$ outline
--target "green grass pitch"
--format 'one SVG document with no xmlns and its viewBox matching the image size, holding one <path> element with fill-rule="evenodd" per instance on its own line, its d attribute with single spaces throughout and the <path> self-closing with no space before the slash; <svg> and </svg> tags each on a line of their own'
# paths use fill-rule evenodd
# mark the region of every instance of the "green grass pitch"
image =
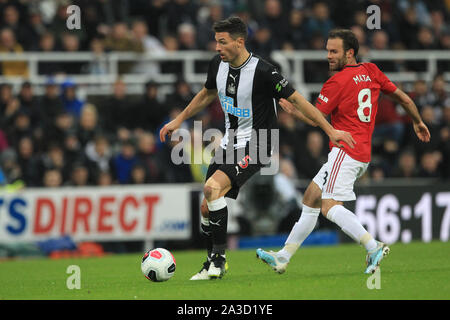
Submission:
<svg viewBox="0 0 450 320">
<path fill-rule="evenodd" d="M 148 281 L 140 271 L 141 254 L 110 255 L 102 258 L 63 259 L 59 260 L 41 259 L 33 259 L 6 261 L 0 262 L 0 299 L 132 299 L 185 300 L 223 300 L 246 299 L 250 300 L 347 299 L 450 299 L 450 244 L 439 242 L 424 243 L 415 242 L 408 244 L 391 244 L 391 253 L 382 263 L 380 272 L 381 288 L 369 290 L 367 286 L 368 275 L 363 274 L 365 266 L 365 249 L 355 244 L 343 244 L 325 247 L 302 247 L 293 258 L 285 274 L 277 274 L 255 257 L 255 250 L 236 250 L 227 252 L 227 258 L 230 268 L 224 279 L 207 281 L 189 281 L 190 276 L 198 271 L 205 256 L 204 251 L 173 251 L 177 264 L 175 276 L 167 282 L 155 283 Z M 81 288 L 69 290 L 66 285 L 67 278 L 71 275 L 66 272 L 69 265 L 79 265 L 81 272 Z"/>
</svg>

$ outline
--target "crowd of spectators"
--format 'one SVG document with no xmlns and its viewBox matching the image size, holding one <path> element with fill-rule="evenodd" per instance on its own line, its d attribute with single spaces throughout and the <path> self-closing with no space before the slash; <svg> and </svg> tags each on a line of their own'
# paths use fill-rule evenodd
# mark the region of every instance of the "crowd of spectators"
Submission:
<svg viewBox="0 0 450 320">
<path fill-rule="evenodd" d="M 268 59 L 272 50 L 323 50 L 328 32 L 335 27 L 352 28 L 360 41 L 362 58 L 369 50 L 402 49 L 433 50 L 450 50 L 449 2 L 434 0 L 362 0 L 358 1 L 260 0 L 72 0 L 0 0 L 0 52 L 53 51 L 74 52 L 89 51 L 98 55 L 112 51 L 152 52 L 162 54 L 168 51 L 191 50 L 215 50 L 214 34 L 211 29 L 214 22 L 234 14 L 244 19 L 249 28 L 248 50 Z M 207 165 L 175 165 L 170 158 L 174 145 L 159 143 L 158 131 L 162 124 L 174 117 L 194 96 L 191 85 L 181 78 L 176 83 L 174 93 L 160 98 L 158 83 L 147 82 L 142 96 L 131 96 L 127 91 L 127 85 L 120 79 L 113 84 L 112 94 L 101 99 L 79 98 L 77 84 L 69 79 L 60 84 L 52 77 L 59 74 L 103 74 L 107 68 L 104 61 L 95 59 L 87 63 L 75 62 L 39 62 L 38 73 L 49 76 L 43 95 L 35 95 L 33 83 L 26 81 L 29 71 L 25 61 L 1 62 L 1 75 L 22 75 L 25 80 L 16 94 L 11 84 L 2 82 L 0 92 L 0 184 L 23 180 L 27 186 L 95 185 L 187 182 L 202 181 Z M 414 136 L 411 123 L 396 104 L 382 95 L 380 101 L 373 141 L 373 160 L 367 178 L 379 181 L 387 177 L 426 177 L 450 179 L 450 96 L 444 78 L 440 72 L 430 83 L 418 80 L 409 91 L 431 132 L 432 140 L 429 144 L 420 143 Z M 280 155 L 283 161 L 289 161 L 294 169 L 293 177 L 311 179 L 326 159 L 328 145 L 323 133 L 296 121 L 280 110 L 279 115 L 280 137 Z M 120 63 L 118 73 L 172 72 L 175 64 L 139 63 Z M 219 104 L 216 100 L 212 105 L 194 119 L 202 121 L 203 128 L 223 128 L 223 115 Z M 420 71 L 424 63 L 379 61 L 382 71 Z M 373 3 L 381 8 L 381 30 L 369 30 L 366 26 L 366 8 Z M 81 8 L 81 29 L 67 30 L 67 7 L 73 3 Z M 306 70 L 312 81 L 326 81 L 327 72 L 323 65 L 311 63 Z M 440 63 L 439 71 L 450 72 L 449 64 Z M 192 130 L 192 120 L 184 125 Z"/>
</svg>

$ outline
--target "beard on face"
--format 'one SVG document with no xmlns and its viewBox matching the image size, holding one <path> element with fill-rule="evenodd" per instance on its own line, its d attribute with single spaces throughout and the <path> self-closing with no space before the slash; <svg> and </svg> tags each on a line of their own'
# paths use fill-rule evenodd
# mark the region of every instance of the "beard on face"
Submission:
<svg viewBox="0 0 450 320">
<path fill-rule="evenodd" d="M 341 59 L 337 60 L 335 65 L 333 67 L 330 63 L 329 66 L 330 71 L 338 71 L 342 70 L 345 65 L 347 64 L 347 60 L 345 56 L 344 55 Z"/>
</svg>

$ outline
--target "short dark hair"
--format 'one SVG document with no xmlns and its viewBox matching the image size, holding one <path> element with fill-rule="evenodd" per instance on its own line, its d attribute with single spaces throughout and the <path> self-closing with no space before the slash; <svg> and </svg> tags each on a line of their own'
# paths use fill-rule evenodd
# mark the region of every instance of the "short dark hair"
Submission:
<svg viewBox="0 0 450 320">
<path fill-rule="evenodd" d="M 229 18 L 214 23 L 213 26 L 213 31 L 217 33 L 218 32 L 228 32 L 233 39 L 235 39 L 238 37 L 243 37 L 245 41 L 246 40 L 247 40 L 248 33 L 246 24 L 243 22 L 241 18 L 237 17 L 229 17 Z"/>
<path fill-rule="evenodd" d="M 353 49 L 354 51 L 354 56 L 356 57 L 358 53 L 359 49 L 359 43 L 355 35 L 351 30 L 347 29 L 334 29 L 329 32 L 328 39 L 332 39 L 339 38 L 343 40 L 343 43 L 344 51 L 348 51 L 349 49 Z"/>
</svg>

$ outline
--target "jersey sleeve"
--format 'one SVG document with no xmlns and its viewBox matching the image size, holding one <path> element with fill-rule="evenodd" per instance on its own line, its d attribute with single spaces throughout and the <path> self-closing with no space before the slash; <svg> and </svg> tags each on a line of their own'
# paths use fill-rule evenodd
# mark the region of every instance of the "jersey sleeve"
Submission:
<svg viewBox="0 0 450 320">
<path fill-rule="evenodd" d="M 371 63 L 372 66 L 376 75 L 376 79 L 380 85 L 380 89 L 383 93 L 388 94 L 393 93 L 397 88 L 394 83 L 392 83 L 388 77 L 378 68 L 375 64 Z"/>
<path fill-rule="evenodd" d="M 323 85 L 321 92 L 320 92 L 315 105 L 320 111 L 328 115 L 336 108 L 338 104 L 339 94 L 341 90 L 337 81 L 330 79 Z"/>
<path fill-rule="evenodd" d="M 206 89 L 217 89 L 216 77 L 218 72 L 219 66 L 221 60 L 219 55 L 216 55 L 209 63 L 206 81 L 204 85 Z"/>
<path fill-rule="evenodd" d="M 293 94 L 295 90 L 286 78 L 282 76 L 278 70 L 274 66 L 270 65 L 264 72 L 264 76 L 266 80 L 267 86 L 267 92 L 271 92 L 272 96 L 277 99 L 284 98 L 286 99 Z"/>
</svg>

